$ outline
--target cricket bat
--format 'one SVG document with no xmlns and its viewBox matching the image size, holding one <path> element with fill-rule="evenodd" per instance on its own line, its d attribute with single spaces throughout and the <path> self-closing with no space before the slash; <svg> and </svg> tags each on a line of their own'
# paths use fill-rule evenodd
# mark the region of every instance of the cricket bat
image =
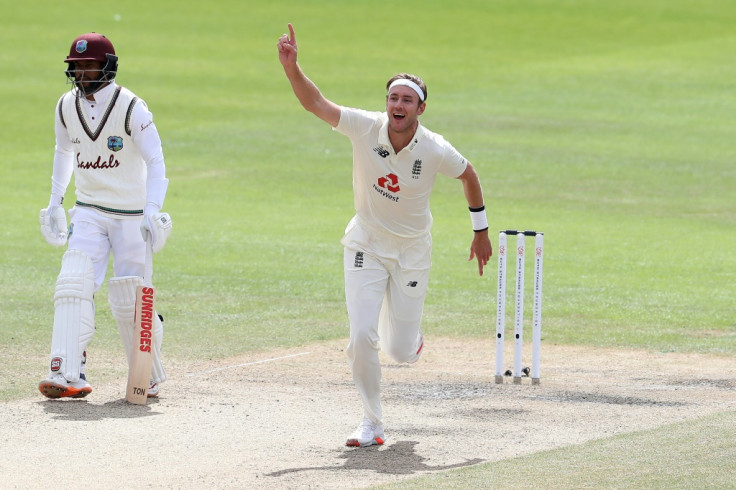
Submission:
<svg viewBox="0 0 736 490">
<path fill-rule="evenodd" d="M 126 400 L 131 403 L 142 405 L 146 404 L 151 374 L 153 358 L 153 325 L 155 313 L 155 290 L 152 284 L 152 247 L 150 237 L 146 242 L 147 246 L 143 285 L 137 287 L 136 292 L 135 317 L 134 322 L 133 351 L 130 364 L 126 393 Z"/>
</svg>

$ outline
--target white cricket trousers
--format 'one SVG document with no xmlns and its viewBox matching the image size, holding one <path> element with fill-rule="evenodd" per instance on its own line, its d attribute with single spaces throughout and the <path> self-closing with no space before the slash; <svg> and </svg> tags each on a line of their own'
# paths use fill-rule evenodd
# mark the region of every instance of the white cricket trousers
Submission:
<svg viewBox="0 0 736 490">
<path fill-rule="evenodd" d="M 421 321 L 431 262 L 431 235 L 427 234 L 419 238 L 405 239 L 370 228 L 356 216 L 348 225 L 343 241 L 346 303 L 350 325 L 350 340 L 346 351 L 354 380 L 362 400 L 364 417 L 382 425 L 382 410 L 380 396 L 381 369 L 378 352 L 379 348 L 398 363 L 415 362 L 420 357 Z"/>
<path fill-rule="evenodd" d="M 145 265 L 146 244 L 140 233 L 140 222 L 142 218 L 136 219 L 124 219 L 107 216 L 88 208 L 73 207 L 69 212 L 72 232 L 69 238 L 68 249 L 75 249 L 84 252 L 92 261 L 94 269 L 95 291 L 99 289 L 104 281 L 108 266 L 111 251 L 113 255 L 113 273 L 114 277 L 131 276 L 143 276 Z"/>
</svg>

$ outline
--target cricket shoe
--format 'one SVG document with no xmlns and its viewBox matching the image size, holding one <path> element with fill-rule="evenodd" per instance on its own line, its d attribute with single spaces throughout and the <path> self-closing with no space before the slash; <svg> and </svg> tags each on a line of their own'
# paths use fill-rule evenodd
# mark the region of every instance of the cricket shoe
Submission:
<svg viewBox="0 0 736 490">
<path fill-rule="evenodd" d="M 150 398 L 158 397 L 159 393 L 159 384 L 152 380 L 151 380 L 149 384 L 149 387 L 147 393 L 147 397 Z"/>
<path fill-rule="evenodd" d="M 51 373 L 49 377 L 39 383 L 39 391 L 48 398 L 55 399 L 64 397 L 75 398 L 83 398 L 93 391 L 84 374 L 80 374 L 80 379 L 75 382 L 68 382 L 61 373 Z"/>
<path fill-rule="evenodd" d="M 414 355 L 411 359 L 407 361 L 410 364 L 416 363 L 420 358 L 422 354 L 424 342 L 423 334 L 420 329 L 417 339 L 416 347 L 416 351 Z"/>
<path fill-rule="evenodd" d="M 356 447 L 364 447 L 374 445 L 382 445 L 386 439 L 383 425 L 379 425 L 367 418 L 365 418 L 360 425 L 348 439 L 345 446 Z"/>
</svg>

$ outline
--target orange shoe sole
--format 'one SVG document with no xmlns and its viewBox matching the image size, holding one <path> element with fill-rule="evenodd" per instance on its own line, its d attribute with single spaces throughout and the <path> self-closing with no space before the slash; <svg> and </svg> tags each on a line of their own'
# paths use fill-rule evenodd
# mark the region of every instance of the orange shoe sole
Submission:
<svg viewBox="0 0 736 490">
<path fill-rule="evenodd" d="M 56 399 L 64 397 L 75 398 L 81 398 L 85 397 L 92 392 L 92 387 L 85 387 L 80 389 L 69 386 L 66 386 L 47 381 L 42 381 L 39 385 L 39 391 L 48 398 L 52 399 Z"/>
<path fill-rule="evenodd" d="M 357 439 L 348 439 L 346 443 L 346 446 L 351 447 L 366 447 L 375 444 L 380 445 L 384 444 L 384 440 L 382 438 L 378 437 L 377 436 L 372 443 L 361 445 Z"/>
</svg>

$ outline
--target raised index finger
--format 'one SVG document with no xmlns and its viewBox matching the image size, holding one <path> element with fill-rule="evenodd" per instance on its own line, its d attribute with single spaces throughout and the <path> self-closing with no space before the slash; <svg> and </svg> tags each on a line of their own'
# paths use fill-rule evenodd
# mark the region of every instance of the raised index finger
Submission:
<svg viewBox="0 0 736 490">
<path fill-rule="evenodd" d="M 295 37 L 295 33 L 293 27 L 291 23 L 288 23 L 288 26 L 290 34 L 290 42 L 291 44 L 295 44 L 296 40 Z"/>
</svg>

